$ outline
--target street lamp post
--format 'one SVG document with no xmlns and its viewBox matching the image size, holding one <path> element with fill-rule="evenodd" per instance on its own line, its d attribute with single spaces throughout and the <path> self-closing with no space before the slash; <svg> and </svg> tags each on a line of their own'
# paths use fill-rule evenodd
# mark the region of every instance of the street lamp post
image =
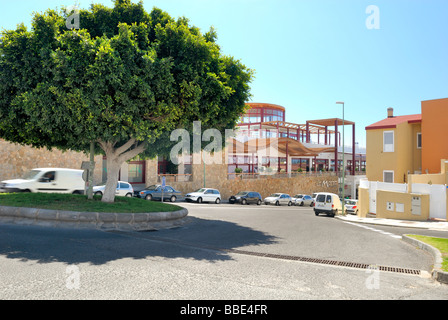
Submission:
<svg viewBox="0 0 448 320">
<path fill-rule="evenodd" d="M 343 124 L 342 122 L 343 130 L 343 141 L 342 145 L 343 161 L 343 168 L 342 187 L 342 214 L 345 214 L 345 174 L 346 170 L 345 165 L 345 103 L 343 102 L 336 102 L 336 104 L 340 104 L 342 105 L 343 115 Z"/>
</svg>

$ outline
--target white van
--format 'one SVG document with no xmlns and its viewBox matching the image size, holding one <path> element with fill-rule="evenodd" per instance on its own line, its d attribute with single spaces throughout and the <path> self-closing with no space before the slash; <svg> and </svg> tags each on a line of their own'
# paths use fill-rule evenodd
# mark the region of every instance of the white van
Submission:
<svg viewBox="0 0 448 320">
<path fill-rule="evenodd" d="M 331 193 L 317 193 L 314 208 L 315 215 L 317 216 L 321 213 L 324 213 L 332 217 L 339 213 L 343 213 L 342 209 L 342 205 L 339 196 L 335 194 Z"/>
<path fill-rule="evenodd" d="M 0 182 L 0 192 L 22 192 L 45 193 L 59 193 L 80 194 L 84 194 L 85 182 L 83 179 L 83 170 L 52 168 L 37 168 L 39 169 L 34 169 L 29 172 L 21 179 L 8 180 Z"/>
</svg>

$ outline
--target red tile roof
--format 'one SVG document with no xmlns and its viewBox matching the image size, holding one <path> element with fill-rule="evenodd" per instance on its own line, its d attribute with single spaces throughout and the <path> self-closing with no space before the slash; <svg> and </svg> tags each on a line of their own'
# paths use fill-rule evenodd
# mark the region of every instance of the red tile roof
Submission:
<svg viewBox="0 0 448 320">
<path fill-rule="evenodd" d="M 375 123 L 366 127 L 366 130 L 381 129 L 392 128 L 396 128 L 397 125 L 402 123 L 404 122 L 413 123 L 417 123 L 421 122 L 422 118 L 422 114 L 413 114 L 415 115 L 395 116 L 397 117 L 387 118 L 385 119 Z"/>
</svg>

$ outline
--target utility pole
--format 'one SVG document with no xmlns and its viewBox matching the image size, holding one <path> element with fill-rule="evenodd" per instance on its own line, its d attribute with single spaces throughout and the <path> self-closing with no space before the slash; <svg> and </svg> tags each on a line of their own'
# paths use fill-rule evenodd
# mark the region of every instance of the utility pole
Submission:
<svg viewBox="0 0 448 320">
<path fill-rule="evenodd" d="M 342 187 L 342 214 L 345 215 L 345 177 L 346 173 L 345 158 L 345 103 L 343 102 L 336 102 L 336 104 L 342 104 L 343 118 L 342 127 L 343 125 L 343 141 L 342 145 L 343 161 L 342 163 L 343 167 Z"/>
</svg>

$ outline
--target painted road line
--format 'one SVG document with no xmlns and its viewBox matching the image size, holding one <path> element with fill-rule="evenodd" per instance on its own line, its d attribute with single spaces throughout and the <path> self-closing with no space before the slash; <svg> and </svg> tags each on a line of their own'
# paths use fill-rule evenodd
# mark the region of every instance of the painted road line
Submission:
<svg viewBox="0 0 448 320">
<path fill-rule="evenodd" d="M 402 236 L 393 234 L 393 233 L 388 232 L 370 227 L 365 225 L 354 223 L 344 221 L 344 223 L 352 225 L 366 229 L 372 231 L 388 236 L 389 236 L 396 239 L 402 239 Z"/>
</svg>

